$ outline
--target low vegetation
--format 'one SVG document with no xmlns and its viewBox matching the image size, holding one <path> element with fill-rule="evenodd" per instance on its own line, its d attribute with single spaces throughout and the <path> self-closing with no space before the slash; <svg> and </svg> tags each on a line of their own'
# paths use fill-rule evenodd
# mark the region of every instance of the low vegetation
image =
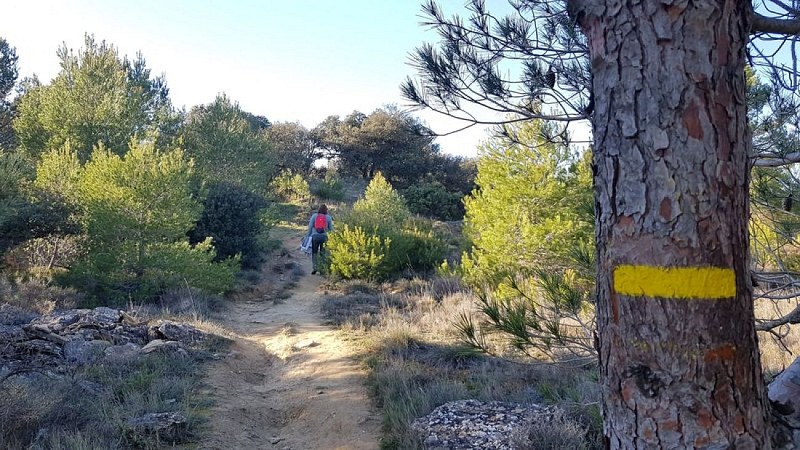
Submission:
<svg viewBox="0 0 800 450">
<path fill-rule="evenodd" d="M 411 429 L 411 423 L 446 402 L 463 399 L 497 400 L 524 403 L 560 404 L 566 413 L 560 420 L 570 426 L 558 429 L 532 424 L 526 435 L 517 439 L 531 443 L 527 448 L 552 448 L 535 446 L 542 442 L 559 442 L 579 443 L 575 448 L 600 448 L 599 390 L 595 383 L 594 370 L 568 370 L 549 365 L 526 364 L 477 352 L 465 343 L 463 337 L 457 330 L 455 317 L 477 314 L 474 296 L 454 278 L 425 280 L 417 278 L 378 285 L 361 281 L 341 282 L 327 286 L 331 293 L 325 300 L 324 310 L 332 322 L 337 324 L 350 335 L 357 334 L 363 346 L 363 358 L 370 372 L 368 383 L 373 396 L 383 415 L 384 437 L 380 446 L 387 449 L 405 449 L 422 448 L 419 437 Z M 513 349 L 508 348 L 507 355 L 514 356 Z"/>
</svg>

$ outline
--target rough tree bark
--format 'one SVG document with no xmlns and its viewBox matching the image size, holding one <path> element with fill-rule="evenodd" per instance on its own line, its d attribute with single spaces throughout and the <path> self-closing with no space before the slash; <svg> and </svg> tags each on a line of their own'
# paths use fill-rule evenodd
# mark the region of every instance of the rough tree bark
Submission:
<svg viewBox="0 0 800 450">
<path fill-rule="evenodd" d="M 746 120 L 744 66 L 748 27 L 747 2 L 734 0 L 663 0 L 657 1 L 569 0 L 570 10 L 589 38 L 595 106 L 593 121 L 596 211 L 598 335 L 607 446 L 616 449 L 651 448 L 710 448 L 769 449 L 767 407 L 753 321 L 752 288 L 748 272 L 748 161 L 751 139 Z"/>
</svg>

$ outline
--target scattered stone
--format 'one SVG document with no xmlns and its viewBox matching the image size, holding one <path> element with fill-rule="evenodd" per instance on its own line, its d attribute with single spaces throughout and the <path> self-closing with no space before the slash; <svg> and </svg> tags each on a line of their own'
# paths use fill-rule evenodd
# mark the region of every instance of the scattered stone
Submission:
<svg viewBox="0 0 800 450">
<path fill-rule="evenodd" d="M 39 354 L 61 356 L 62 354 L 60 346 L 55 343 L 41 339 L 32 339 L 20 343 L 16 346 L 21 352 L 31 354 Z"/>
<path fill-rule="evenodd" d="M 202 342 L 209 338 L 207 334 L 187 324 L 169 321 L 165 321 L 157 327 L 159 333 L 168 340 L 178 341 L 186 343 L 191 343 Z"/>
<path fill-rule="evenodd" d="M 80 365 L 95 361 L 103 356 L 105 350 L 112 344 L 106 341 L 100 340 L 83 341 L 85 340 L 73 340 L 65 343 L 63 347 L 63 355 L 67 362 Z"/>
<path fill-rule="evenodd" d="M 36 324 L 31 324 L 22 327 L 25 333 L 33 337 L 42 339 L 62 345 L 66 343 L 68 339 L 54 333 L 46 325 Z"/>
<path fill-rule="evenodd" d="M 68 373 L 70 365 L 81 365 L 100 359 L 110 363 L 124 363 L 138 358 L 142 355 L 156 351 L 183 357 L 189 355 L 184 347 L 208 339 L 209 335 L 187 324 L 165 321 L 161 321 L 153 325 L 146 323 L 138 323 L 128 315 L 116 309 L 103 307 L 92 309 L 77 309 L 58 311 L 33 318 L 26 323 L 17 323 L 18 309 L 3 303 L 0 307 L 0 319 L 4 318 L 15 324 L 0 324 L 0 373 L 25 373 L 44 370 L 51 374 Z"/>
<path fill-rule="evenodd" d="M 509 450 L 513 448 L 510 441 L 513 432 L 533 420 L 545 420 L 553 414 L 555 408 L 536 405 L 526 406 L 511 403 L 497 402 L 483 402 L 475 400 L 462 400 L 441 405 L 428 415 L 413 421 L 412 428 L 423 438 L 424 448 L 430 450 L 462 450 L 479 448 L 484 449 Z"/>
<path fill-rule="evenodd" d="M 108 347 L 104 350 L 104 355 L 107 361 L 114 363 L 121 363 L 131 361 L 139 357 L 141 353 L 141 346 L 133 343 L 127 343 L 122 345 L 115 345 Z"/>
<path fill-rule="evenodd" d="M 0 325 L 0 343 L 9 344 L 22 341 L 26 339 L 26 333 L 24 332 L 22 327 L 13 325 Z"/>
<path fill-rule="evenodd" d="M 187 422 L 186 418 L 177 412 L 165 412 L 163 413 L 149 413 L 139 417 L 128 420 L 128 424 L 133 434 L 148 435 L 156 434 L 161 439 L 169 441 L 174 441 L 185 427 Z"/>
<path fill-rule="evenodd" d="M 275 445 L 283 441 L 284 439 L 285 438 L 275 437 L 271 439 L 271 444 L 274 445 Z"/>
<path fill-rule="evenodd" d="M 300 349 L 314 347 L 321 345 L 320 343 L 315 341 L 311 339 L 307 339 L 299 341 L 293 346 L 296 349 Z"/>
<path fill-rule="evenodd" d="M 148 343 L 148 344 L 141 348 L 141 353 L 147 354 L 152 353 L 157 351 L 162 353 L 183 356 L 189 355 L 182 347 L 181 343 L 176 341 L 166 341 L 157 339 Z"/>
<path fill-rule="evenodd" d="M 21 325 L 29 323 L 38 316 L 36 314 L 22 308 L 7 303 L 5 304 L 0 304 L 0 324 L 7 325 Z"/>
<path fill-rule="evenodd" d="M 75 310 L 60 311 L 34 319 L 30 324 L 39 324 L 47 326 L 51 330 L 56 333 L 61 333 L 64 329 L 77 323 L 86 315 L 91 311 L 87 309 L 73 309 Z"/>
</svg>

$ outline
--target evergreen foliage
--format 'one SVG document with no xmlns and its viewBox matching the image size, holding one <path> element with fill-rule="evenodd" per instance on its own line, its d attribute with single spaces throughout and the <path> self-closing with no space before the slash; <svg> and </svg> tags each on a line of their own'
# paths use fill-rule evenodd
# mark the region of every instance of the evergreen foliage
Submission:
<svg viewBox="0 0 800 450">
<path fill-rule="evenodd" d="M 339 217 L 338 221 L 343 226 L 330 234 L 328 245 L 330 253 L 330 272 L 345 279 L 356 278 L 365 278 L 375 280 L 384 280 L 405 270 L 428 271 L 440 264 L 445 258 L 446 244 L 433 230 L 429 222 L 422 219 L 413 219 L 403 199 L 378 172 L 367 187 L 364 197 L 355 203 L 352 212 Z"/>
<path fill-rule="evenodd" d="M 231 288 L 239 260 L 231 259 L 213 265 L 216 254 L 209 238 L 193 247 L 189 244 L 186 234 L 201 215 L 202 206 L 192 189 L 193 167 L 181 150 L 162 152 L 156 149 L 154 142 L 132 140 L 125 156 L 121 157 L 100 145 L 82 171 L 78 186 L 81 205 L 85 212 L 85 227 L 88 237 L 90 250 L 87 256 L 66 276 L 67 280 L 97 295 L 114 299 L 144 299 L 151 298 L 167 288 L 186 284 L 217 293 Z"/>
<path fill-rule="evenodd" d="M 208 194 L 203 203 L 204 207 L 201 217 L 189 234 L 191 243 L 196 244 L 204 241 L 207 237 L 211 237 L 216 253 L 215 261 L 221 261 L 237 255 L 241 256 L 242 266 L 246 268 L 254 268 L 258 265 L 261 249 L 258 242 L 258 235 L 263 231 L 259 213 L 268 204 L 264 198 L 234 184 L 228 183 L 218 183 L 210 187 Z"/>
<path fill-rule="evenodd" d="M 299 202 L 307 201 L 311 194 L 308 182 L 298 173 L 294 173 L 289 170 L 283 170 L 270 184 L 270 191 L 274 194 L 281 200 Z"/>
<path fill-rule="evenodd" d="M 64 46 L 57 51 L 62 69 L 49 85 L 43 85 L 34 80 L 29 83 L 19 103 L 14 126 L 21 148 L 34 158 L 49 149 L 61 148 L 68 140 L 82 162 L 88 159 L 94 146 L 101 142 L 112 151 L 122 155 L 127 149 L 127 143 L 134 136 L 158 132 L 160 146 L 174 138 L 180 118 L 171 105 L 165 81 L 161 77 L 152 78 L 141 55 L 134 60 L 120 57 L 116 48 L 105 42 L 97 42 L 90 34 L 85 37 L 85 47 L 76 53 Z"/>
<path fill-rule="evenodd" d="M 329 117 L 315 128 L 313 132 L 320 145 L 335 159 L 338 171 L 343 175 L 357 176 L 366 180 L 371 179 L 379 172 L 394 184 L 400 187 L 406 187 L 429 173 L 433 156 L 438 155 L 439 149 L 433 142 L 432 133 L 419 120 L 392 107 L 379 109 L 368 115 L 355 111 L 342 120 L 337 116 Z"/>
<path fill-rule="evenodd" d="M 431 182 L 424 182 L 412 185 L 407 189 L 402 194 L 411 212 L 428 217 L 432 217 L 446 221 L 459 220 L 464 217 L 465 210 L 463 204 L 464 194 L 448 192 L 442 184 L 436 181 Z"/>
<path fill-rule="evenodd" d="M 328 171 L 321 180 L 317 180 L 310 186 L 312 194 L 322 200 L 326 200 L 343 201 L 345 194 L 344 185 L 341 179 L 334 173 Z"/>
<path fill-rule="evenodd" d="M 546 124 L 534 121 L 505 126 L 508 134 L 516 137 L 514 141 L 502 136 L 491 140 L 482 148 L 478 164 L 477 189 L 466 200 L 465 234 L 474 246 L 463 258 L 462 274 L 478 293 L 485 326 L 477 325 L 467 317 L 462 317 L 461 330 L 468 341 L 477 347 L 488 349 L 485 339 L 486 333 L 499 332 L 516 348 L 533 356 L 563 361 L 564 353 L 571 353 L 570 361 L 580 365 L 595 360 L 591 337 L 593 318 L 591 295 L 594 280 L 593 213 L 591 178 L 587 153 L 577 155 L 542 138 Z"/>
<path fill-rule="evenodd" d="M 279 122 L 273 124 L 265 130 L 266 138 L 274 150 L 277 166 L 284 170 L 290 170 L 296 173 L 307 175 L 310 171 L 315 160 L 320 156 L 317 148 L 317 144 L 311 132 L 299 123 L 285 122 Z"/>
<path fill-rule="evenodd" d="M 366 224 L 387 228 L 400 227 L 409 217 L 410 213 L 401 195 L 396 191 L 392 187 L 386 180 L 380 172 L 377 172 L 367 187 L 363 198 L 357 201 L 353 207 L 353 212 Z"/>
<path fill-rule="evenodd" d="M 537 269 L 545 267 L 555 268 L 562 267 L 569 251 L 579 243 L 591 241 L 593 236 L 593 206 L 588 152 L 578 157 L 565 148 L 545 141 L 540 137 L 542 129 L 549 126 L 541 122 L 533 121 L 505 126 L 512 128 L 511 132 L 523 139 L 522 143 L 514 143 L 502 137 L 493 138 L 482 147 L 478 163 L 477 190 L 465 200 L 466 210 L 465 234 L 473 243 L 473 249 L 464 261 L 465 275 L 474 283 L 496 286 L 511 275 L 530 275 Z"/>
<path fill-rule="evenodd" d="M 267 125 L 261 120 L 242 110 L 238 104 L 225 95 L 220 95 L 211 104 L 195 107 L 189 112 L 185 129 L 185 152 L 194 160 L 200 176 L 211 182 L 223 182 L 234 183 L 258 193 L 264 193 L 269 181 L 277 172 L 271 145 L 265 137 L 263 131 Z"/>
<path fill-rule="evenodd" d="M 12 121 L 14 113 L 14 106 L 8 99 L 9 95 L 16 84 L 18 76 L 18 57 L 15 48 L 10 45 L 4 38 L 0 37 L 0 150 L 4 149 L 9 150 L 16 146 L 12 125 Z"/>
</svg>

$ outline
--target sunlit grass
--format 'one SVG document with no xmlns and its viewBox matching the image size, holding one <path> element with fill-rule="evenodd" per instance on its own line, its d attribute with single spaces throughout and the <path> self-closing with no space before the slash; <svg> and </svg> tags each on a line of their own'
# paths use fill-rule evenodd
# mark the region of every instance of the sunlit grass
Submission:
<svg viewBox="0 0 800 450">
<path fill-rule="evenodd" d="M 353 281 L 325 287 L 330 291 L 324 310 L 333 323 L 338 324 L 350 334 L 357 333 L 363 350 L 364 361 L 369 370 L 369 387 L 375 401 L 382 411 L 384 435 L 380 445 L 386 449 L 422 449 L 422 443 L 411 427 L 413 420 L 429 413 L 438 406 L 454 400 L 469 399 L 508 401 L 522 403 L 560 402 L 568 405 L 565 413 L 573 426 L 581 430 L 578 437 L 588 443 L 586 429 L 595 436 L 599 429 L 599 392 L 591 372 L 565 371 L 556 367 L 536 365 L 525 365 L 480 354 L 464 344 L 455 324 L 461 314 L 474 313 L 475 300 L 469 292 L 452 280 L 429 280 L 413 279 L 382 285 Z"/>
</svg>

